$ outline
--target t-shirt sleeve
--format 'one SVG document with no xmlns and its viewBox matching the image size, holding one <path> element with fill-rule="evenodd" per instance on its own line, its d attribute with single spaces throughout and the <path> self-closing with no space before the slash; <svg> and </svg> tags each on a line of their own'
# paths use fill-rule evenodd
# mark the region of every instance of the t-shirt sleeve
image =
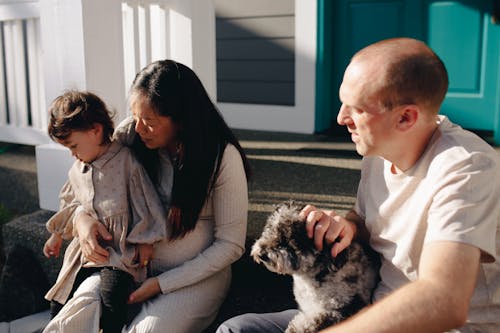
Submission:
<svg viewBox="0 0 500 333">
<path fill-rule="evenodd" d="M 483 153 L 471 154 L 467 159 L 456 161 L 448 168 L 440 172 L 441 177 L 437 181 L 436 188 L 428 215 L 428 230 L 424 242 L 445 241 L 453 241 L 465 243 L 475 246 L 481 250 L 481 261 L 486 262 L 494 262 L 496 254 L 496 238 L 499 220 L 499 209 L 498 201 L 500 196 L 498 172 L 499 166 L 495 160 Z"/>
</svg>

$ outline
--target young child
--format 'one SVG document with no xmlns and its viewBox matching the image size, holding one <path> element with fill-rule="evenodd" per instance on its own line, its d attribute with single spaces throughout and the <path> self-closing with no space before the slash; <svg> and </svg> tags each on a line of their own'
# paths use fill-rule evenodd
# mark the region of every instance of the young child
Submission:
<svg viewBox="0 0 500 333">
<path fill-rule="evenodd" d="M 109 111 L 103 101 L 94 94 L 87 92 L 69 91 L 56 98 L 50 108 L 50 122 L 48 128 L 49 135 L 55 141 L 70 149 L 72 154 L 76 159 L 68 174 L 68 180 L 61 190 L 60 196 L 61 200 L 60 210 L 47 222 L 47 229 L 52 234 L 45 244 L 43 251 L 46 257 L 58 256 L 64 239 L 72 239 L 66 250 L 62 267 L 55 284 L 45 296 L 51 303 L 51 316 L 55 316 L 84 280 L 95 272 L 99 272 L 101 279 L 101 296 L 102 304 L 101 327 L 104 333 L 111 332 L 120 332 L 126 320 L 127 310 L 126 302 L 129 294 L 135 286 L 135 282 L 142 282 L 146 277 L 146 267 L 151 259 L 153 250 L 153 244 L 167 236 L 166 211 L 144 169 L 127 148 L 112 140 L 113 126 Z M 112 235 L 112 240 L 101 243 L 109 252 L 108 261 L 104 264 L 95 263 L 83 256 L 78 238 L 73 238 L 73 219 L 79 212 L 84 212 L 100 220 Z"/>
</svg>

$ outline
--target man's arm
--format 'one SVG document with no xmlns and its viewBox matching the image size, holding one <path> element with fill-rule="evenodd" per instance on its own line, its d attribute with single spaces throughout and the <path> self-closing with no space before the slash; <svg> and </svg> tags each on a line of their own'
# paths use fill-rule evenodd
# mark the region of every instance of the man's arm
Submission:
<svg viewBox="0 0 500 333">
<path fill-rule="evenodd" d="M 370 235 L 369 234 L 368 230 L 366 227 L 364 219 L 359 216 L 352 208 L 345 216 L 345 219 L 355 224 L 356 228 L 356 231 L 354 237 L 357 241 L 366 244 L 368 244 Z"/>
<path fill-rule="evenodd" d="M 344 322 L 326 329 L 321 333 L 350 332 L 389 332 L 422 333 L 441 332 L 460 327 L 464 325 L 467 318 L 468 308 L 476 283 L 480 260 L 480 249 L 463 243 L 442 241 L 431 243 L 424 247 L 419 268 L 419 279 L 402 287 L 375 304 L 366 308 L 359 313 Z"/>
</svg>

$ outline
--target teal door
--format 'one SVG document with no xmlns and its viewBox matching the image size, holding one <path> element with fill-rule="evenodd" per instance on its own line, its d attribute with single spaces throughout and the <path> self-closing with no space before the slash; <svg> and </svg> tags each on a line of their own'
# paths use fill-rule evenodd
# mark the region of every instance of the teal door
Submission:
<svg viewBox="0 0 500 333">
<path fill-rule="evenodd" d="M 318 90 L 316 115 L 319 120 L 316 124 L 317 130 L 322 130 L 334 123 L 340 104 L 336 96 L 344 70 L 353 54 L 361 48 L 371 43 L 382 39 L 402 36 L 413 37 L 427 42 L 444 61 L 449 72 L 450 82 L 449 90 L 441 111 L 453 121 L 466 128 L 493 132 L 495 144 L 500 144 L 500 25 L 494 23 L 495 1 L 498 7 L 498 0 L 458 0 L 454 1 L 430 0 L 340 0 L 336 1 L 318 0 L 319 7 L 319 52 L 324 51 L 323 58 L 318 58 L 318 86 L 328 86 Z"/>
</svg>

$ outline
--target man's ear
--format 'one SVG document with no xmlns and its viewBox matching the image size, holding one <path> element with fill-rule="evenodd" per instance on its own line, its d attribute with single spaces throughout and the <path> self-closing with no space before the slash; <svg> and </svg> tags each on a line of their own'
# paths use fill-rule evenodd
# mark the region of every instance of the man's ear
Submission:
<svg viewBox="0 0 500 333">
<path fill-rule="evenodd" d="M 409 104 L 401 107 L 401 110 L 399 110 L 399 120 L 397 126 L 398 129 L 402 131 L 406 131 L 414 126 L 417 122 L 420 115 L 420 110 L 418 106 L 413 104 Z"/>
</svg>

